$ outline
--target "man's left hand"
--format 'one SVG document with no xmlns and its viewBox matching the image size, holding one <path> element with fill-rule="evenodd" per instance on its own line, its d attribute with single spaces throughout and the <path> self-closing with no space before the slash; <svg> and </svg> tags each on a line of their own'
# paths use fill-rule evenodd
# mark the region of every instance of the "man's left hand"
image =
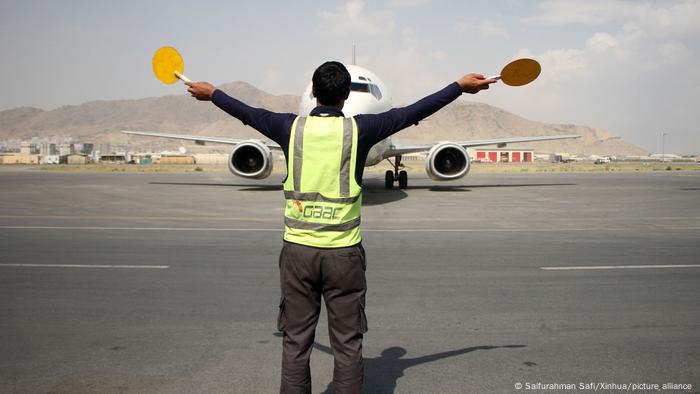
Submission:
<svg viewBox="0 0 700 394">
<path fill-rule="evenodd" d="M 498 82 L 496 79 L 486 79 L 482 74 L 475 74 L 473 73 L 465 75 L 457 81 L 457 82 L 465 93 L 475 94 L 484 89 L 488 89 L 490 84 Z"/>
<path fill-rule="evenodd" d="M 212 95 L 215 89 L 214 86 L 207 82 L 187 82 L 185 83 L 188 87 L 187 91 L 194 97 L 198 100 L 203 101 L 211 101 Z"/>
</svg>

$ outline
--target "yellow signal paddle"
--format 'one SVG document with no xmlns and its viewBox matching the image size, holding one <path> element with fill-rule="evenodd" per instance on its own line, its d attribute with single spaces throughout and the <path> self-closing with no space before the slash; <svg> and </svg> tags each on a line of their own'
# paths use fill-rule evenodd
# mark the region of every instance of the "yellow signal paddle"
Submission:
<svg viewBox="0 0 700 394">
<path fill-rule="evenodd" d="M 152 62 L 153 70 L 158 80 L 166 84 L 171 84 L 175 82 L 179 79 L 185 82 L 190 82 L 192 81 L 182 74 L 184 71 L 184 62 L 181 56 L 175 48 L 168 46 L 158 48 L 153 57 Z"/>
<path fill-rule="evenodd" d="M 537 79 L 541 72 L 541 65 L 535 60 L 526 58 L 522 58 L 511 62 L 503 68 L 500 75 L 496 75 L 486 79 L 493 79 L 502 80 L 506 85 L 513 86 L 522 86 L 528 84 Z"/>
</svg>

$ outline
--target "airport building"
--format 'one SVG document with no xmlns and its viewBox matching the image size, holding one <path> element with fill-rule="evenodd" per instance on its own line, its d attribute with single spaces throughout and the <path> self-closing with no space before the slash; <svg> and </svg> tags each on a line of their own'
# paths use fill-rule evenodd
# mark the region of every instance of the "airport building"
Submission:
<svg viewBox="0 0 700 394">
<path fill-rule="evenodd" d="M 472 148 L 474 155 L 470 159 L 481 162 L 489 162 L 493 163 L 500 162 L 505 163 L 509 162 L 520 163 L 528 163 L 533 161 L 534 155 L 534 149 L 524 148 Z"/>
<path fill-rule="evenodd" d="M 130 159 L 128 152 L 114 153 L 104 153 L 100 152 L 98 159 L 99 163 L 123 164 L 129 163 Z"/>
<path fill-rule="evenodd" d="M 93 153 L 94 149 L 94 144 L 92 143 L 84 143 L 80 152 L 79 153 L 87 155 L 91 155 Z"/>
<path fill-rule="evenodd" d="M 40 154 L 43 156 L 52 155 L 57 155 L 60 153 L 59 152 L 55 143 L 43 142 L 42 142 L 40 150 Z"/>
<path fill-rule="evenodd" d="M 88 155 L 78 154 L 70 154 L 65 157 L 65 163 L 68 164 L 87 164 L 91 161 L 90 160 Z"/>
<path fill-rule="evenodd" d="M 62 156 L 66 156 L 72 153 L 71 150 L 71 146 L 70 144 L 62 143 L 60 144 L 59 145 L 59 155 Z"/>
<path fill-rule="evenodd" d="M 200 163 L 200 159 L 202 159 L 201 163 L 212 164 L 225 164 L 228 157 L 227 155 L 191 155 L 175 153 L 134 153 L 130 155 L 130 161 L 127 163 L 144 165 L 153 164 L 195 164 Z"/>
<path fill-rule="evenodd" d="M 228 158 L 228 154 L 218 154 L 214 153 L 206 154 L 193 154 L 195 163 L 200 164 L 223 164 L 223 165 L 227 164 Z M 283 156 L 279 159 L 284 160 Z M 277 156 L 275 159 L 277 160 Z"/>
<path fill-rule="evenodd" d="M 39 154 L 39 148 L 36 143 L 26 142 L 21 142 L 20 147 L 20 153 L 23 154 L 32 155 Z"/>
<path fill-rule="evenodd" d="M 102 154 L 108 154 L 112 152 L 111 144 L 107 143 L 101 143 L 99 147 L 99 152 Z"/>
<path fill-rule="evenodd" d="M 40 155 L 36 154 L 10 153 L 12 154 L 6 154 L 0 155 L 0 164 L 6 165 L 7 164 L 39 164 Z"/>
<path fill-rule="evenodd" d="M 143 165 L 152 164 L 153 160 L 152 155 L 151 153 L 135 153 L 130 155 L 130 163 L 133 164 L 141 164 Z"/>
<path fill-rule="evenodd" d="M 159 160 L 157 160 L 156 164 L 195 164 L 196 162 L 194 157 L 189 155 L 162 155 Z"/>
<path fill-rule="evenodd" d="M 40 158 L 40 164 L 60 164 L 60 156 L 58 155 L 41 155 Z"/>
</svg>

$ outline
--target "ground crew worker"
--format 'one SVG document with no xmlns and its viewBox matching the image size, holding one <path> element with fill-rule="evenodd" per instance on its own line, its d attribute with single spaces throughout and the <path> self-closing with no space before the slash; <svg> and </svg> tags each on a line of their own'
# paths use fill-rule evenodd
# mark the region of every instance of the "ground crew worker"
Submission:
<svg viewBox="0 0 700 394">
<path fill-rule="evenodd" d="M 328 313 L 329 336 L 334 358 L 333 389 L 335 393 L 360 393 L 363 378 L 362 340 L 368 326 L 365 315 L 366 269 L 365 252 L 361 244 L 360 219 L 362 174 L 368 153 L 374 144 L 436 112 L 465 92 L 475 94 L 496 81 L 477 74 L 468 74 L 441 90 L 406 107 L 393 109 L 381 114 L 368 114 L 345 118 L 342 109 L 350 93 L 351 76 L 343 64 L 336 62 L 326 62 L 317 68 L 312 76 L 313 94 L 318 103 L 308 117 L 273 112 L 249 106 L 233 98 L 206 82 L 187 83 L 190 94 L 199 100 L 212 101 L 215 105 L 279 144 L 286 157 L 288 173 L 283 187 L 286 201 L 284 243 L 279 257 L 281 292 L 278 328 L 283 334 L 281 393 L 311 393 L 311 383 L 309 361 L 323 297 Z"/>
</svg>

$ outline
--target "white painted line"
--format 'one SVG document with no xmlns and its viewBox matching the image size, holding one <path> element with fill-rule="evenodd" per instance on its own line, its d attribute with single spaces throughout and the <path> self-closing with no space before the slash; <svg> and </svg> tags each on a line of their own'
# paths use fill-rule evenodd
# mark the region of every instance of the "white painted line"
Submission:
<svg viewBox="0 0 700 394">
<path fill-rule="evenodd" d="M 531 233 L 536 232 L 580 232 L 593 231 L 597 232 L 602 231 L 614 231 L 618 232 L 622 231 L 659 230 L 667 231 L 668 230 L 700 230 L 700 227 L 677 227 L 667 226 L 651 228 L 648 225 L 643 227 L 635 228 L 631 227 L 627 228 L 539 228 L 484 228 L 462 229 L 434 229 L 428 228 L 424 229 L 416 228 L 392 229 L 362 229 L 362 232 L 471 232 L 475 233 L 484 232 L 527 232 Z"/>
<path fill-rule="evenodd" d="M 689 264 L 685 265 L 638 265 L 616 266 L 584 266 L 562 267 L 540 267 L 540 269 L 545 270 L 599 270 L 622 269 L 650 269 L 673 268 L 700 268 L 700 264 Z"/>
<path fill-rule="evenodd" d="M 700 230 L 700 226 L 656 226 L 651 229 L 648 225 L 643 227 L 595 228 L 522 228 L 473 228 L 467 229 L 419 228 L 376 229 L 368 228 L 361 229 L 364 232 L 393 232 L 397 233 L 424 232 L 438 232 L 471 233 L 494 232 L 563 232 L 612 231 L 619 232 L 624 231 L 657 230 L 662 231 L 683 230 Z M 208 231 L 231 232 L 282 232 L 284 228 L 228 228 L 206 227 L 111 227 L 89 226 L 0 226 L 0 229 L 30 229 L 63 230 L 118 231 L 118 230 L 137 231 Z"/>
<path fill-rule="evenodd" d="M 268 231 L 281 232 L 282 228 L 201 228 L 179 227 L 108 227 L 86 226 L 0 226 L 0 229 L 36 229 L 59 230 L 93 230 L 97 231 L 102 230 L 118 230 L 141 231 Z"/>
<path fill-rule="evenodd" d="M 37 219 L 46 220 L 50 219 L 61 220 L 124 220 L 147 221 L 165 220 L 170 221 L 199 221 L 203 220 L 212 221 L 280 221 L 279 217 L 270 218 L 252 217 L 237 217 L 209 216 L 187 217 L 161 216 L 107 216 L 85 215 L 0 215 L 0 218 L 21 219 Z M 683 219 L 693 219 L 690 217 L 684 217 Z"/>
<path fill-rule="evenodd" d="M 167 269 L 170 267 L 166 265 L 92 265 L 70 264 L 0 264 L 0 267 L 37 267 L 60 268 L 105 268 L 128 269 Z"/>
<path fill-rule="evenodd" d="M 280 221 L 280 217 L 255 217 L 199 216 L 192 217 L 174 216 L 129 216 L 125 215 L 117 216 L 95 215 L 0 215 L 0 218 L 19 219 L 64 220 L 62 219 L 75 220 L 119 220 L 154 221 L 158 220 L 177 221 L 200 221 L 204 220 L 211 221 Z M 402 218 L 392 218 L 391 222 L 412 222 L 416 221 L 421 222 L 429 221 L 452 222 L 479 221 L 484 219 L 478 217 L 456 218 L 452 217 L 430 218 L 406 217 Z M 651 223 L 661 221 L 684 220 L 699 220 L 700 216 L 664 217 L 666 216 L 637 216 L 632 219 L 637 222 Z M 570 223 L 581 222 L 591 222 L 591 219 L 583 218 L 547 218 L 547 222 L 566 222 Z M 282 211 L 284 208 L 274 208 L 278 211 Z"/>
</svg>

